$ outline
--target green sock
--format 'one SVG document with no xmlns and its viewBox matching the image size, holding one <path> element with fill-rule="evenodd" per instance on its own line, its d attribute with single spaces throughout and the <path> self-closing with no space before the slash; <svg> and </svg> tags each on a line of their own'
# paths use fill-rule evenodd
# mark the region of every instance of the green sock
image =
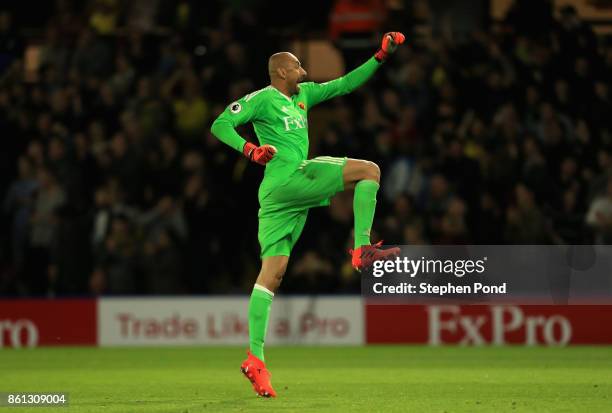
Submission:
<svg viewBox="0 0 612 413">
<path fill-rule="evenodd" d="M 255 285 L 251 295 L 248 311 L 250 348 L 251 353 L 263 361 L 264 361 L 264 342 L 268 325 L 269 318 L 272 301 L 274 294 L 263 286 L 256 284 Z"/>
<path fill-rule="evenodd" d="M 354 245 L 355 249 L 363 245 L 370 245 L 370 233 L 373 221 L 376 205 L 376 195 L 380 185 L 376 181 L 370 180 L 361 180 L 355 186 L 353 207 L 354 213 Z"/>
</svg>

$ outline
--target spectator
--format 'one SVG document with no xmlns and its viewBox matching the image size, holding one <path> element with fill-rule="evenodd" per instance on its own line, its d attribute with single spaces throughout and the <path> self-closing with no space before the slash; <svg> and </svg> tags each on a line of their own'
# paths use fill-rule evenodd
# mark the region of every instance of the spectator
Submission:
<svg viewBox="0 0 612 413">
<path fill-rule="evenodd" d="M 553 242 L 560 244 L 579 245 L 584 243 L 585 239 L 583 227 L 584 215 L 578 205 L 578 195 L 576 191 L 568 188 L 563 194 L 561 209 L 553 212 L 554 231 L 553 238 Z"/>
<path fill-rule="evenodd" d="M 29 159 L 25 156 L 21 156 L 18 161 L 18 178 L 11 185 L 4 200 L 4 212 L 11 217 L 11 234 L 12 256 L 13 264 L 19 272 L 24 262 L 24 254 L 28 239 L 29 220 L 34 206 L 35 196 L 39 184 L 35 177 L 35 172 Z"/>
<path fill-rule="evenodd" d="M 498 245 L 503 243 L 499 229 L 503 227 L 503 223 L 502 210 L 491 192 L 484 192 L 480 198 L 480 204 L 478 210 L 478 225 L 475 226 L 475 230 L 473 234 L 475 244 L 483 244 Z"/>
<path fill-rule="evenodd" d="M 105 293 L 110 294 L 125 294 L 134 293 L 137 289 L 137 278 L 136 274 L 138 253 L 137 245 L 132 226 L 125 216 L 118 215 L 113 218 L 110 225 L 108 234 L 101 245 L 94 252 L 94 270 L 90 279 L 90 292 L 97 294 Z"/>
<path fill-rule="evenodd" d="M 66 199 L 64 190 L 59 186 L 56 176 L 49 170 L 44 168 L 38 171 L 37 178 L 39 184 L 39 188 L 35 198 L 33 212 L 30 218 L 31 226 L 30 243 L 35 248 L 47 248 L 49 247 L 55 226 L 55 221 L 54 216 L 56 209 L 64 203 Z"/>
<path fill-rule="evenodd" d="M 200 82 L 193 73 L 183 76 L 182 79 L 182 88 L 181 97 L 174 100 L 174 110 L 176 118 L 178 133 L 185 139 L 192 140 L 202 135 L 209 116 L 209 109 L 207 103 L 200 94 Z M 175 80 L 171 78 L 171 83 Z"/>
<path fill-rule="evenodd" d="M 151 294 L 176 294 L 183 291 L 182 276 L 182 262 L 180 252 L 180 243 L 171 236 L 171 232 L 164 229 L 158 233 L 156 239 L 150 238 L 144 244 L 143 258 L 142 268 L 145 275 L 145 283 L 144 292 Z"/>
<path fill-rule="evenodd" d="M 612 178 L 609 177 L 605 193 L 595 198 L 590 205 L 586 217 L 586 223 L 591 226 L 595 233 L 595 242 L 598 244 L 608 244 L 612 242 Z"/>
<path fill-rule="evenodd" d="M 413 198 L 408 194 L 404 193 L 395 198 L 393 205 L 393 212 L 384 220 L 384 230 L 386 239 L 401 239 L 404 235 L 402 232 L 406 226 L 423 227 L 423 219 L 415 207 Z"/>
<path fill-rule="evenodd" d="M 506 223 L 505 237 L 507 242 L 514 244 L 526 244 L 530 243 L 537 244 L 547 244 L 549 240 L 547 229 L 547 225 L 543 214 L 536 204 L 534 194 L 523 184 L 518 184 L 515 189 L 516 204 L 508 207 L 506 211 Z"/>
<path fill-rule="evenodd" d="M 117 178 L 120 187 L 125 190 L 128 203 L 137 203 L 141 202 L 143 196 L 142 189 L 142 165 L 140 157 L 136 152 L 134 148 L 129 146 L 128 142 L 124 134 L 119 132 L 112 138 L 110 146 L 110 161 L 107 169 L 109 176 Z"/>
<path fill-rule="evenodd" d="M 74 52 L 72 64 L 78 73 L 86 77 L 102 77 L 110 74 L 112 61 L 112 52 L 108 45 L 91 30 L 85 29 L 78 38 L 76 50 Z"/>
<path fill-rule="evenodd" d="M 448 208 L 441 221 L 440 228 L 440 233 L 441 231 L 439 242 L 442 244 L 465 244 L 469 243 L 469 236 L 467 228 L 466 216 L 467 210 L 465 202 L 462 199 L 455 197 L 450 200 Z"/>
<path fill-rule="evenodd" d="M 66 199 L 65 193 L 58 183 L 56 177 L 49 169 L 42 168 L 37 172 L 38 190 L 34 200 L 32 211 L 29 222 L 30 231 L 27 251 L 25 256 L 24 279 L 27 291 L 34 294 L 43 294 L 47 292 L 49 284 L 47 277 L 50 250 L 57 226 L 57 218 L 56 213 L 59 207 L 63 205 Z"/>
</svg>

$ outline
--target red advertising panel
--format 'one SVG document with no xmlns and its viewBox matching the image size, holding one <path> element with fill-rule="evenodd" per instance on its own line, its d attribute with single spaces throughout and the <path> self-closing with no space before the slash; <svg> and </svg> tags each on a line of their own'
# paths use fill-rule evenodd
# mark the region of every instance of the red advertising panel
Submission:
<svg viewBox="0 0 612 413">
<path fill-rule="evenodd" d="M 75 299 L 47 300 L 26 299 L 28 300 L 0 300 L 0 347 L 26 347 L 68 345 L 97 345 L 97 302 L 93 299 Z"/>
<path fill-rule="evenodd" d="M 612 306 L 592 306 L 480 305 L 366 305 L 366 343 L 416 343 L 434 345 L 456 344 L 463 345 L 502 345 L 509 344 L 562 346 L 572 344 L 612 344 Z"/>
</svg>

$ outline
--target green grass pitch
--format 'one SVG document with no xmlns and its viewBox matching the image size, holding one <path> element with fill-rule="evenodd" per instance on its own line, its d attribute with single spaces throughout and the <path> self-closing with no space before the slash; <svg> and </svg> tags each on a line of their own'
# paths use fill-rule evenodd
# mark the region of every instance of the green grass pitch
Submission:
<svg viewBox="0 0 612 413">
<path fill-rule="evenodd" d="M 55 348 L 24 350 L 0 349 L 0 391 L 30 392 L 63 391 L 69 393 L 69 407 L 0 408 L 8 412 L 165 412 L 379 412 L 612 412 L 612 347 L 533 348 L 511 347 L 464 348 L 460 347 L 431 348 L 418 346 L 372 346 L 362 347 L 269 347 L 266 354 L 274 385 L 280 396 L 276 399 L 258 399 L 239 369 L 245 350 L 236 347 L 106 348 Z"/>
</svg>

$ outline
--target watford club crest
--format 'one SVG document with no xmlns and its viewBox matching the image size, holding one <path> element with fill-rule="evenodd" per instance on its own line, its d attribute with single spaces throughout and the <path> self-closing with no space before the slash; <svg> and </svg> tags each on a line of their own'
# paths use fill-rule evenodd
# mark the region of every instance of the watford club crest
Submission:
<svg viewBox="0 0 612 413">
<path fill-rule="evenodd" d="M 302 102 L 298 102 L 298 106 L 303 110 L 305 110 L 305 104 Z"/>
</svg>

